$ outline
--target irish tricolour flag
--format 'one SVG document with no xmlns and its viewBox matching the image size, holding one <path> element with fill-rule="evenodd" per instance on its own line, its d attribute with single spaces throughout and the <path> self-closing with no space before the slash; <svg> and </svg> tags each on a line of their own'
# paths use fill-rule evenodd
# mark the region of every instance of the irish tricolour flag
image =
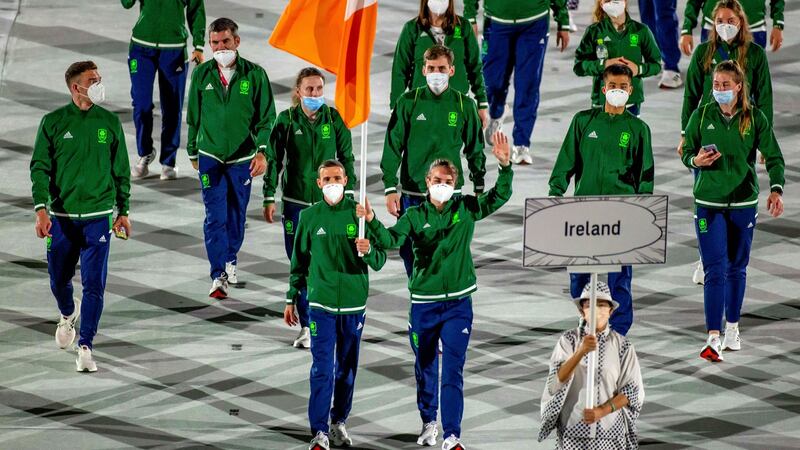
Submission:
<svg viewBox="0 0 800 450">
<path fill-rule="evenodd" d="M 337 85 L 335 103 L 347 126 L 351 128 L 367 120 L 370 108 L 369 79 L 371 61 L 377 21 L 377 0 L 290 0 L 269 39 L 270 44 L 337 75 Z"/>
</svg>

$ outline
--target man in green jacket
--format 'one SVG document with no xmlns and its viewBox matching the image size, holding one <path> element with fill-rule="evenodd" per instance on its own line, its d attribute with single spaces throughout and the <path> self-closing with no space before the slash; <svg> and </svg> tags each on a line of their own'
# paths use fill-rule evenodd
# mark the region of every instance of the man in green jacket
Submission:
<svg viewBox="0 0 800 450">
<path fill-rule="evenodd" d="M 627 65 L 634 73 L 632 94 L 628 100 L 628 110 L 637 117 L 640 113 L 640 107 L 644 100 L 643 78 L 657 75 L 661 70 L 661 54 L 654 36 L 647 26 L 632 19 L 625 8 L 617 11 L 607 6 L 608 12 L 602 10 L 600 20 L 588 26 L 575 53 L 574 73 L 579 76 L 593 76 L 593 84 L 591 97 L 592 107 L 603 108 L 605 103 L 602 87 L 602 75 L 605 67 L 615 64 Z"/>
<path fill-rule="evenodd" d="M 361 337 L 366 317 L 366 303 L 369 291 L 368 266 L 377 271 L 381 269 L 386 260 L 385 251 L 370 245 L 369 239 L 358 239 L 358 219 L 356 215 L 356 203 L 343 195 L 348 181 L 344 165 L 335 160 L 327 160 L 318 169 L 317 187 L 322 191 L 324 201 L 318 202 L 302 211 L 295 235 L 294 251 L 292 255 L 290 285 L 284 319 L 292 327 L 299 322 L 293 307 L 305 289 L 310 306 L 311 351 L 313 359 L 310 377 L 311 390 L 308 411 L 311 430 L 314 437 L 309 449 L 329 450 L 329 435 L 335 446 L 353 445 L 344 424 L 351 410 Z"/>
<path fill-rule="evenodd" d="M 203 63 L 204 29 L 206 20 L 203 0 L 139 0 L 140 7 L 139 18 L 134 27 L 129 48 L 128 67 L 131 80 L 131 94 L 133 106 L 133 118 L 136 130 L 137 148 L 139 159 L 130 172 L 134 177 L 146 177 L 149 173 L 149 165 L 155 158 L 152 134 L 153 128 L 153 84 L 157 73 L 162 116 L 161 147 L 159 159 L 162 166 L 160 179 L 165 180 L 177 179 L 176 156 L 180 141 L 180 129 L 186 79 L 188 69 L 186 43 L 187 37 L 186 24 L 188 23 L 191 33 L 193 50 L 190 59 L 198 63 Z M 136 0 L 120 0 L 124 8 L 129 9 L 135 5 Z"/>
<path fill-rule="evenodd" d="M 701 43 L 707 41 L 709 32 L 714 25 L 713 12 L 718 2 L 717 0 L 687 0 L 685 9 L 683 26 L 681 30 L 680 47 L 686 56 L 691 56 L 694 45 L 692 32 L 698 23 L 698 18 L 702 13 Z M 748 19 L 748 23 L 754 42 L 766 49 L 767 41 L 766 0 L 740 0 Z M 784 14 L 785 0 L 769 0 L 772 25 L 769 42 L 774 52 L 778 51 L 781 47 L 783 42 Z"/>
<path fill-rule="evenodd" d="M 578 112 L 573 119 L 553 168 L 549 183 L 551 196 L 563 196 L 569 186 L 571 177 L 575 180 L 574 196 L 595 195 L 625 195 L 652 194 L 654 182 L 654 168 L 650 130 L 647 124 L 626 110 L 626 105 L 633 90 L 633 74 L 630 68 L 624 65 L 611 65 L 603 71 L 605 103 L 604 108 L 594 108 Z M 611 328 L 624 336 L 628 332 L 633 320 L 632 296 L 631 292 L 632 266 L 623 266 L 621 272 L 608 273 L 608 284 L 612 290 L 612 297 L 619 302 L 610 319 Z M 570 274 L 572 298 L 579 298 L 582 290 L 589 280 L 589 274 Z"/>
<path fill-rule="evenodd" d="M 510 152 L 507 138 L 500 131 L 493 136 L 493 152 L 500 165 L 496 186 L 480 196 L 453 196 L 459 174 L 456 166 L 448 160 L 438 159 L 432 163 L 426 177 L 428 201 L 408 209 L 395 225 L 387 230 L 374 216 L 369 204 L 357 207 L 357 215 L 366 219 L 376 247 L 383 248 L 396 248 L 411 238 L 414 255 L 413 271 L 409 284 L 411 303 L 409 318 L 409 338 L 416 357 L 415 370 L 417 385 L 417 402 L 423 426 L 417 441 L 419 445 L 436 445 L 438 435 L 437 414 L 439 407 L 439 369 L 438 342 L 442 343 L 441 413 L 444 436 L 443 450 L 464 449 L 461 439 L 461 419 L 463 415 L 463 371 L 473 318 L 471 294 L 477 290 L 475 270 L 470 248 L 476 222 L 492 214 L 511 198 L 513 173 L 509 160 Z"/>
<path fill-rule="evenodd" d="M 512 160 L 515 164 L 533 164 L 530 152 L 531 138 L 537 116 L 540 97 L 540 88 L 547 44 L 549 39 L 551 10 L 557 25 L 556 45 L 562 53 L 569 43 L 569 18 L 565 0 L 484 0 L 483 53 L 484 78 L 489 105 L 489 123 L 485 131 L 486 140 L 491 144 L 490 139 L 494 132 L 501 129 L 510 79 L 513 72 L 515 94 L 513 112 L 514 118 Z M 474 34 L 478 36 L 477 19 L 479 0 L 464 0 L 464 17 L 473 24 Z"/>
<path fill-rule="evenodd" d="M 211 268 L 212 287 L 209 296 L 220 299 L 227 297 L 229 283 L 239 283 L 236 271 L 237 255 L 244 238 L 246 211 L 251 189 L 252 178 L 265 173 L 270 132 L 275 118 L 275 105 L 268 77 L 263 68 L 239 56 L 236 50 L 240 43 L 237 24 L 229 18 L 219 18 L 209 26 L 209 39 L 215 58 L 198 66 L 192 75 L 187 116 L 188 134 L 187 150 L 193 166 L 199 173 L 203 199 L 206 211 L 204 224 L 205 244 Z"/>
<path fill-rule="evenodd" d="M 76 333 L 74 328 L 78 317 L 82 316 L 76 364 L 78 371 L 96 372 L 97 367 L 91 353 L 102 310 L 112 228 L 120 237 L 127 238 L 131 231 L 128 215 L 130 191 L 129 162 L 121 123 L 117 115 L 97 105 L 104 101 L 104 89 L 94 61 L 83 61 L 71 64 L 64 75 L 72 98 L 70 103 L 44 116 L 39 126 L 30 166 L 33 199 L 36 216 L 35 230 L 38 237 L 46 239 L 51 291 L 55 297 L 61 314 L 55 333 L 56 344 L 63 349 L 73 343 Z M 72 280 L 79 259 L 81 263 L 82 300 L 73 299 Z M 115 208 L 117 217 L 111 222 Z"/>
<path fill-rule="evenodd" d="M 344 164 L 347 180 L 344 193 L 352 198 L 356 179 L 353 164 L 351 133 L 336 109 L 325 104 L 323 92 L 325 79 L 321 71 L 313 67 L 306 67 L 299 72 L 295 84 L 295 91 L 292 97 L 293 106 L 280 113 L 270 135 L 270 150 L 276 159 L 268 162 L 269 167 L 264 177 L 263 194 L 263 216 L 268 223 L 273 223 L 276 209 L 276 193 L 279 177 L 281 177 L 282 201 L 282 220 L 287 258 L 291 260 L 296 229 L 301 211 L 322 200 L 322 193 L 316 183 L 318 168 L 326 160 L 335 159 Z M 295 304 L 301 330 L 292 345 L 296 348 L 309 348 L 311 343 L 310 335 L 308 302 L 303 289 Z"/>
<path fill-rule="evenodd" d="M 425 202 L 427 192 L 425 173 L 419 169 L 427 167 L 436 159 L 446 159 L 454 163 L 458 171 L 454 193 L 459 194 L 464 181 L 460 153 L 462 149 L 466 157 L 475 193 L 481 193 L 484 188 L 485 161 L 483 136 L 475 102 L 464 94 L 449 87 L 449 79 L 454 75 L 453 52 L 444 46 L 435 45 L 425 52 L 425 64 L 421 69 L 427 80 L 427 87 L 415 89 L 401 96 L 392 114 L 387 130 L 381 163 L 387 211 L 398 218 L 409 208 Z M 413 263 L 410 242 L 399 250 L 410 278 Z M 403 195 L 398 194 L 398 168 L 400 172 L 399 183 Z"/>
<path fill-rule="evenodd" d="M 392 67 L 390 98 L 389 108 L 394 109 L 400 96 L 409 89 L 426 86 L 426 79 L 421 69 L 425 63 L 424 54 L 427 49 L 438 43 L 452 50 L 454 55 L 454 73 L 449 82 L 449 86 L 465 94 L 471 91 L 479 108 L 478 113 L 484 127 L 488 119 L 488 102 L 485 89 L 480 51 L 477 39 L 469 22 L 464 18 L 455 14 L 452 6 L 447 5 L 448 0 L 438 2 L 448 8 L 442 14 L 435 13 L 436 5 L 422 3 L 419 15 L 404 25 L 396 45 Z"/>
</svg>

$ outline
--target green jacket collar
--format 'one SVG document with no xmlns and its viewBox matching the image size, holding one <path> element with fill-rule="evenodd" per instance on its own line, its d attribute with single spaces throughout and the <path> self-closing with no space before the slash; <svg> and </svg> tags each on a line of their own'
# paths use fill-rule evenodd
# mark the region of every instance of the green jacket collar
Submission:
<svg viewBox="0 0 800 450">
<path fill-rule="evenodd" d="M 331 205 L 323 198 L 320 203 L 322 203 L 324 207 L 332 211 L 342 211 L 353 207 L 349 203 L 350 201 L 347 197 L 343 195 L 342 199 L 337 203 L 335 205 Z"/>
</svg>

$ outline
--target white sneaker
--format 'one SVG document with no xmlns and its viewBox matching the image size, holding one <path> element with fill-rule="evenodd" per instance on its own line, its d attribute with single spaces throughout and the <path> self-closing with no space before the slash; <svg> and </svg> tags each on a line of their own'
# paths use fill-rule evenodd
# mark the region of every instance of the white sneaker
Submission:
<svg viewBox="0 0 800 450">
<path fill-rule="evenodd" d="M 701 260 L 696 263 L 695 269 L 693 273 L 692 280 L 694 284 L 704 285 L 704 277 L 705 275 L 703 265 Z"/>
<path fill-rule="evenodd" d="M 527 165 L 531 165 L 533 162 L 529 147 L 523 146 L 513 146 L 511 157 L 513 163 L 516 164 Z"/>
<path fill-rule="evenodd" d="M 311 441 L 308 450 L 330 450 L 330 443 L 327 435 L 321 431 L 316 434 L 316 435 Z"/>
<path fill-rule="evenodd" d="M 131 176 L 135 178 L 141 178 L 146 177 L 149 173 L 149 165 L 154 161 L 156 156 L 155 151 L 154 151 L 147 155 L 139 157 L 139 158 L 136 164 L 131 170 Z"/>
<path fill-rule="evenodd" d="M 228 282 L 226 276 L 221 276 L 213 280 L 211 289 L 209 293 L 210 297 L 218 299 L 223 299 L 227 298 L 228 290 Z"/>
<path fill-rule="evenodd" d="M 492 137 L 496 131 L 502 130 L 502 116 L 501 118 L 495 119 L 490 118 L 487 127 L 485 131 L 485 142 L 489 145 L 493 145 Z"/>
<path fill-rule="evenodd" d="M 330 439 L 334 446 L 343 446 L 347 447 L 352 446 L 353 442 L 349 435 L 343 422 L 338 422 L 340 423 L 332 424 L 330 431 Z"/>
<path fill-rule="evenodd" d="M 310 327 L 302 327 L 298 336 L 293 343 L 293 347 L 298 348 L 305 348 L 307 349 L 311 347 L 310 331 Z"/>
<path fill-rule="evenodd" d="M 572 11 L 568 11 L 569 21 L 569 29 L 570 33 L 574 33 L 578 31 L 578 28 L 574 20 L 573 16 Z"/>
<path fill-rule="evenodd" d="M 437 422 L 433 421 L 423 425 L 422 430 L 417 440 L 417 444 L 423 446 L 432 446 L 436 445 L 438 435 L 438 431 Z"/>
<path fill-rule="evenodd" d="M 466 450 L 466 448 L 461 442 L 459 438 L 452 434 L 446 439 L 445 439 L 442 445 L 442 450 Z"/>
<path fill-rule="evenodd" d="M 87 346 L 83 345 L 78 348 L 78 355 L 76 361 L 77 372 L 96 372 L 97 368 L 96 364 L 92 356 L 92 350 Z"/>
<path fill-rule="evenodd" d="M 162 172 L 161 170 L 160 180 L 176 180 L 178 177 L 178 167 L 162 166 Z"/>
<path fill-rule="evenodd" d="M 679 87 L 683 85 L 683 81 L 679 72 L 668 70 L 664 70 L 662 74 L 661 78 L 659 82 L 659 87 L 663 89 L 674 89 Z"/>
<path fill-rule="evenodd" d="M 75 325 L 80 315 L 81 300 L 77 298 L 74 298 L 74 302 L 75 308 L 73 313 L 68 317 L 61 315 L 55 333 L 55 342 L 59 348 L 64 349 L 71 345 L 76 335 Z"/>
<path fill-rule="evenodd" d="M 741 340 L 739 331 L 738 326 L 730 327 L 732 326 L 726 326 L 725 334 L 722 345 L 722 350 L 727 350 L 736 351 L 741 350 Z"/>
<path fill-rule="evenodd" d="M 724 359 L 722 355 L 721 347 L 721 343 L 720 339 L 718 335 L 709 335 L 707 340 L 707 344 L 702 349 L 700 354 L 701 358 L 705 359 L 712 362 L 720 362 Z"/>
<path fill-rule="evenodd" d="M 236 271 L 236 264 L 232 262 L 228 262 L 225 266 L 225 271 L 227 275 L 227 279 L 228 283 L 234 285 L 238 284 L 238 279 Z"/>
</svg>

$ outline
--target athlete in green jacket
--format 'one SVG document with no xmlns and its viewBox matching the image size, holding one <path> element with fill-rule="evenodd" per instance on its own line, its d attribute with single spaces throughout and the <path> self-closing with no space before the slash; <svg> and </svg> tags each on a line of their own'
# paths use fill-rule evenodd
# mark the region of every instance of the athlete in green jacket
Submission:
<svg viewBox="0 0 800 450">
<path fill-rule="evenodd" d="M 681 30 L 680 47 L 687 56 L 691 55 L 694 44 L 692 35 L 692 31 L 698 25 L 698 18 L 702 13 L 701 42 L 705 42 L 711 29 L 715 27 L 713 12 L 718 2 L 717 0 L 687 0 L 684 15 L 684 22 Z M 747 16 L 749 27 L 755 42 L 766 49 L 767 41 L 766 0 L 741 0 L 740 2 Z M 770 10 L 770 16 L 772 24 L 769 41 L 773 51 L 777 51 L 782 45 L 783 40 L 784 14 L 785 0 L 769 0 Z"/>
<path fill-rule="evenodd" d="M 573 119 L 551 174 L 549 196 L 564 196 L 573 177 L 575 185 L 574 195 L 626 195 L 653 194 L 654 168 L 650 130 L 647 124 L 626 110 L 627 99 L 632 93 L 633 73 L 627 65 L 613 65 L 606 68 L 603 73 L 606 102 L 603 109 L 595 108 L 577 113 Z M 614 311 L 610 320 L 611 327 L 620 334 L 626 335 L 633 322 L 633 314 L 631 288 L 632 266 L 623 266 L 620 272 L 608 273 L 608 283 L 612 290 L 612 297 L 621 304 Z M 582 290 L 589 280 L 589 274 L 570 274 L 572 298 L 579 298 Z"/>
<path fill-rule="evenodd" d="M 390 99 L 390 108 L 394 109 L 400 96 L 408 90 L 426 86 L 426 80 L 421 69 L 424 65 L 424 52 L 434 44 L 443 45 L 452 50 L 454 55 L 454 73 L 449 82 L 451 87 L 465 94 L 471 90 L 479 108 L 478 112 L 484 125 L 488 118 L 488 101 L 486 97 L 480 53 L 478 42 L 468 21 L 454 13 L 453 0 L 421 1 L 419 15 L 406 23 L 402 30 L 395 49 L 392 72 Z"/>
<path fill-rule="evenodd" d="M 656 75 L 661 72 L 661 60 L 660 51 L 652 32 L 645 25 L 632 19 L 625 9 L 615 10 L 617 2 L 604 1 L 602 5 L 608 12 L 603 9 L 596 9 L 596 22 L 587 28 L 575 54 L 575 63 L 573 69 L 577 76 L 593 76 L 592 97 L 592 106 L 599 108 L 605 106 L 605 99 L 602 90 L 602 74 L 605 67 L 615 64 L 627 65 L 633 72 L 633 91 L 628 101 L 629 109 L 634 115 L 639 116 L 640 106 L 644 99 L 643 78 Z"/>
<path fill-rule="evenodd" d="M 34 208 L 36 212 L 36 233 L 39 238 L 45 238 L 51 289 L 61 314 L 55 334 L 55 340 L 60 349 L 68 348 L 74 341 L 76 320 L 82 315 L 76 365 L 78 371 L 96 372 L 97 368 L 92 355 L 93 344 L 102 311 L 110 241 L 112 228 L 120 237 L 127 238 L 131 230 L 128 214 L 130 191 L 129 162 L 121 122 L 115 114 L 98 105 L 104 101 L 105 91 L 95 63 L 90 60 L 71 64 L 65 74 L 65 80 L 72 97 L 71 103 L 44 116 L 38 130 L 30 166 Z M 72 280 L 79 259 L 81 264 L 82 300 L 74 299 Z M 112 215 L 116 209 L 117 218 L 112 222 Z"/>
<path fill-rule="evenodd" d="M 348 181 L 342 164 L 335 160 L 326 160 L 319 168 L 318 188 L 323 194 L 323 200 L 302 210 L 295 234 L 295 244 L 292 256 L 287 304 L 285 314 L 287 322 L 297 323 L 293 308 L 301 290 L 307 289 L 310 307 L 337 314 L 364 313 L 369 289 L 367 265 L 377 271 L 381 269 L 386 259 L 385 251 L 378 247 L 358 247 L 365 253 L 361 258 L 356 250 L 358 231 L 358 219 L 356 215 L 356 202 L 344 196 L 344 187 Z M 370 241 L 364 239 L 365 245 L 370 246 Z"/>
<path fill-rule="evenodd" d="M 317 68 L 309 67 L 301 70 L 296 79 L 293 100 L 294 105 L 279 115 L 270 135 L 270 150 L 275 159 L 270 159 L 264 179 L 264 217 L 267 222 L 274 223 L 275 195 L 279 176 L 281 176 L 282 202 L 282 219 L 285 248 L 288 260 L 292 258 L 294 240 L 300 213 L 304 209 L 322 200 L 322 193 L 317 185 L 318 169 L 323 162 L 330 159 L 338 160 L 345 168 L 347 179 L 345 194 L 352 198 L 356 177 L 354 173 L 351 134 L 336 109 L 324 104 L 324 76 Z M 308 348 L 311 344 L 308 303 L 305 289 L 302 289 L 295 303 L 301 326 L 301 330 L 293 345 L 297 348 Z"/>
<path fill-rule="evenodd" d="M 293 308 L 306 288 L 311 307 L 310 318 L 311 351 L 313 359 L 310 378 L 309 420 L 313 438 L 311 448 L 328 448 L 328 434 L 336 446 L 351 446 L 353 442 L 344 426 L 351 408 L 358 362 L 360 341 L 366 317 L 366 303 L 369 291 L 368 267 L 380 271 L 386 260 L 386 254 L 380 247 L 370 245 L 369 239 L 358 239 L 358 221 L 355 202 L 344 196 L 345 186 L 348 182 L 344 165 L 337 160 L 327 160 L 319 166 L 316 183 L 325 198 L 302 211 L 295 235 L 295 244 L 292 256 L 290 284 L 284 316 L 286 323 L 293 327 L 298 321 Z"/>
<path fill-rule="evenodd" d="M 198 170 L 206 214 L 204 229 L 206 248 L 211 268 L 212 286 L 209 295 L 222 300 L 227 297 L 229 283 L 238 284 L 238 277 L 236 273 L 237 255 L 244 238 L 246 211 L 252 185 L 252 177 L 263 175 L 266 170 L 270 134 L 275 118 L 275 106 L 269 81 L 263 68 L 239 56 L 237 49 L 240 43 L 237 24 L 229 18 L 219 18 L 209 26 L 209 40 L 215 58 L 198 66 L 192 74 L 187 117 L 188 133 L 187 152 L 194 168 Z"/>
<path fill-rule="evenodd" d="M 449 81 L 454 73 L 454 55 L 450 49 L 437 44 L 427 50 L 424 57 L 425 65 L 421 69 L 427 80 L 427 86 L 405 93 L 398 101 L 387 128 L 381 165 L 387 210 L 397 218 L 407 209 L 424 202 L 427 188 L 424 170 L 436 159 L 447 159 L 457 166 L 456 193 L 460 194 L 463 181 L 460 152 L 465 153 L 475 193 L 481 193 L 484 188 L 485 161 L 483 136 L 475 102 L 459 91 L 450 88 Z M 405 264 L 407 275 L 411 276 L 412 258 L 410 242 L 399 250 Z M 398 194 L 398 167 L 400 171 L 399 183 L 403 194 Z"/>
<path fill-rule="evenodd" d="M 513 174 L 510 163 L 510 152 L 507 138 L 500 131 L 493 136 L 494 147 L 493 152 L 501 165 L 495 187 L 478 196 L 466 195 L 453 198 L 459 171 L 451 161 L 437 158 L 431 165 L 426 178 L 428 198 L 424 203 L 408 209 L 392 228 L 387 229 L 377 220 L 367 202 L 366 208 L 359 206 L 357 216 L 366 218 L 377 248 L 397 248 L 408 240 L 412 241 L 414 256 L 413 272 L 409 284 L 411 303 L 409 315 L 409 335 L 412 348 L 416 355 L 415 370 L 417 385 L 417 403 L 423 424 L 417 443 L 421 445 L 436 445 L 438 430 L 437 422 L 439 374 L 438 342 L 442 342 L 441 412 L 444 441 L 442 449 L 464 448 L 461 442 L 461 419 L 463 415 L 463 372 L 472 324 L 471 294 L 477 290 L 475 271 L 470 247 L 476 222 L 495 212 L 511 198 Z"/>
<path fill-rule="evenodd" d="M 162 118 L 160 162 L 162 166 L 161 180 L 177 179 L 176 156 L 180 141 L 180 130 L 186 80 L 188 70 L 186 44 L 188 23 L 191 34 L 193 52 L 188 60 L 203 63 L 204 30 L 206 21 L 203 0 L 139 0 L 139 17 L 134 27 L 129 48 L 128 66 L 131 82 L 131 94 L 133 106 L 133 114 L 139 158 L 130 173 L 137 178 L 149 175 L 149 164 L 156 158 L 153 139 L 153 85 L 157 74 Z M 122 6 L 128 10 L 136 4 L 136 0 L 121 0 Z"/>
<path fill-rule="evenodd" d="M 756 150 L 761 150 L 769 177 L 770 191 L 766 204 L 768 212 L 775 218 L 783 214 L 784 161 L 771 124 L 764 114 L 750 103 L 744 70 L 734 61 L 725 61 L 716 66 L 713 73 L 713 92 L 714 102 L 703 105 L 692 113 L 686 132 L 682 157 L 684 165 L 697 171 L 694 182 L 695 214 L 695 225 L 702 261 L 707 340 L 700 353 L 701 358 L 714 362 L 723 361 L 722 350 L 740 350 L 742 346 L 739 324 L 746 285 L 746 275 L 753 235 L 758 219 L 758 202 L 759 186 L 756 169 Z M 723 314 L 726 321 L 724 340 L 721 335 Z"/>
<path fill-rule="evenodd" d="M 691 113 L 701 105 L 712 101 L 712 73 L 715 66 L 724 60 L 736 60 L 745 70 L 749 92 L 755 104 L 766 116 L 771 124 L 773 113 L 773 98 L 771 77 L 765 50 L 761 47 L 753 44 L 752 35 L 748 32 L 744 12 L 737 0 L 723 0 L 718 3 L 716 17 L 719 22 L 729 26 L 731 35 L 723 39 L 715 29 L 711 29 L 709 41 L 699 44 L 693 55 L 687 73 L 681 119 L 681 131 L 685 130 Z"/>
<path fill-rule="evenodd" d="M 205 12 L 203 0 L 139 0 L 140 10 L 139 17 L 134 27 L 131 42 L 143 46 L 155 48 L 178 48 L 185 49 L 187 37 L 186 23 L 188 23 L 192 40 L 193 51 L 198 52 L 201 58 L 204 45 Z M 137 0 L 120 0 L 123 7 L 129 9 L 135 5 Z"/>
</svg>

